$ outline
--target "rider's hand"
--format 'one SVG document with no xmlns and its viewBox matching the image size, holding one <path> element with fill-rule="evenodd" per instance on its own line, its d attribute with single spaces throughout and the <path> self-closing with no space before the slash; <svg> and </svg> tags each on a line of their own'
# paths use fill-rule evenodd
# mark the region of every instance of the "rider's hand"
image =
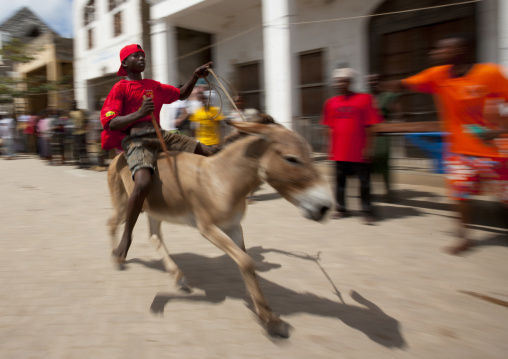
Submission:
<svg viewBox="0 0 508 359">
<path fill-rule="evenodd" d="M 202 78 L 206 77 L 209 73 L 208 68 L 212 66 L 213 62 L 209 62 L 195 69 L 194 73 L 197 77 Z"/>
<path fill-rule="evenodd" d="M 142 118 L 150 115 L 154 110 L 155 109 L 153 101 L 151 98 L 145 98 L 143 101 L 142 105 L 138 111 L 141 117 Z"/>
</svg>

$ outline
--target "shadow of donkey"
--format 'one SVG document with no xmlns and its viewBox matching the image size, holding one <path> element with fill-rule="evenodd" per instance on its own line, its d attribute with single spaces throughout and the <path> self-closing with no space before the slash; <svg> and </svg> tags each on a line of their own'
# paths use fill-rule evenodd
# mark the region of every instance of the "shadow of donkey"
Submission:
<svg viewBox="0 0 508 359">
<path fill-rule="evenodd" d="M 247 251 L 256 263 L 256 268 L 258 272 L 268 271 L 272 269 L 281 268 L 280 264 L 265 261 L 262 254 L 268 252 L 275 252 L 299 257 L 303 259 L 310 259 L 316 262 L 330 282 L 341 302 L 334 301 L 308 292 L 297 292 L 273 282 L 258 276 L 261 287 L 269 302 L 276 312 L 282 315 L 289 315 L 299 313 L 306 313 L 326 317 L 337 318 L 350 327 L 362 332 L 373 341 L 388 348 L 406 348 L 406 343 L 402 335 L 399 322 L 385 313 L 382 309 L 355 291 L 350 292 L 350 296 L 359 305 L 351 305 L 344 302 L 342 296 L 324 270 L 318 262 L 319 258 L 297 255 L 279 250 L 265 249 L 261 247 L 253 247 Z M 190 253 L 172 254 L 173 259 L 184 272 L 191 286 L 204 291 L 206 295 L 181 295 L 173 293 L 157 293 L 149 309 L 156 314 L 163 314 L 165 306 L 171 301 L 179 300 L 218 303 L 230 298 L 247 300 L 244 283 L 236 265 L 227 255 L 211 258 Z M 130 259 L 128 263 L 138 263 L 156 270 L 165 271 L 161 262 L 156 260 L 148 261 L 137 259 Z"/>
</svg>

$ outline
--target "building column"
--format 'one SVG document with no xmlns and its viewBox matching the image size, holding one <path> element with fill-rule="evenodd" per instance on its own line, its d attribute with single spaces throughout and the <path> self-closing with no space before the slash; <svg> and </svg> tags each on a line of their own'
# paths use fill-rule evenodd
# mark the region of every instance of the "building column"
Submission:
<svg viewBox="0 0 508 359">
<path fill-rule="evenodd" d="M 176 30 L 169 23 L 166 19 L 155 19 L 151 25 L 152 64 L 153 70 L 153 79 L 162 82 L 160 83 L 171 84 L 177 87 L 177 45 Z"/>
<path fill-rule="evenodd" d="M 508 15 L 508 1 L 504 0 L 498 0 L 498 15 L 499 37 L 499 63 L 507 68 L 508 68 L 508 21 L 507 23 Z"/>
<path fill-rule="evenodd" d="M 293 8 L 293 0 L 262 0 L 263 33 L 264 67 L 265 107 L 267 113 L 273 117 L 276 121 L 291 129 L 292 127 L 293 107 L 294 103 L 293 98 L 293 69 L 290 22 Z"/>
</svg>

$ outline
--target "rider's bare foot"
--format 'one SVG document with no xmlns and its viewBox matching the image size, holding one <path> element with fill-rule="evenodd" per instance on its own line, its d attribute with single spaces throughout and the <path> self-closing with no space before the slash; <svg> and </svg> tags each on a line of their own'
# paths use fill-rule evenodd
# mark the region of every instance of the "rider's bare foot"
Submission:
<svg viewBox="0 0 508 359">
<path fill-rule="evenodd" d="M 457 244 L 457 245 L 449 247 L 446 248 L 445 251 L 450 254 L 455 255 L 459 254 L 470 249 L 474 244 L 474 242 L 470 240 L 464 239 Z"/>
</svg>

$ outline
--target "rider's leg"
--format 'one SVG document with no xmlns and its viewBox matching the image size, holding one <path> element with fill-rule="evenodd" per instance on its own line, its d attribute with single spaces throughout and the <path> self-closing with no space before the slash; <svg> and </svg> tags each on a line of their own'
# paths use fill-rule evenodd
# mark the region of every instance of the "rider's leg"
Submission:
<svg viewBox="0 0 508 359">
<path fill-rule="evenodd" d="M 168 131 L 163 131 L 163 138 L 168 150 L 173 151 L 186 152 L 193 153 L 205 156 L 209 156 L 219 151 L 219 148 L 215 146 L 208 146 L 203 144 L 195 139 L 181 134 Z"/>
<path fill-rule="evenodd" d="M 150 168 L 139 168 L 134 175 L 134 188 L 129 198 L 127 209 L 124 231 L 119 245 L 117 249 L 113 251 L 113 255 L 116 256 L 119 261 L 124 261 L 132 241 L 132 232 L 142 208 L 144 202 L 150 190 L 152 181 L 152 173 Z"/>
</svg>

